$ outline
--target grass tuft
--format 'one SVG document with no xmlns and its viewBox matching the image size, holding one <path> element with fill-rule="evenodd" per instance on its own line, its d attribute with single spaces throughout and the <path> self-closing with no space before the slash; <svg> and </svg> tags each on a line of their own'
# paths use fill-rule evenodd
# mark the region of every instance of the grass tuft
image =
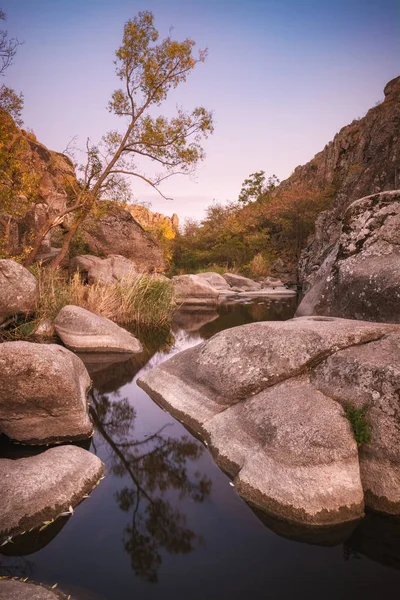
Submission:
<svg viewBox="0 0 400 600">
<path fill-rule="evenodd" d="M 359 447 L 364 444 L 369 444 L 371 437 L 371 426 L 366 416 L 368 408 L 366 404 L 360 408 L 356 408 L 348 404 L 345 408 L 345 414 L 351 425 L 355 438 L 356 442 Z"/>
</svg>

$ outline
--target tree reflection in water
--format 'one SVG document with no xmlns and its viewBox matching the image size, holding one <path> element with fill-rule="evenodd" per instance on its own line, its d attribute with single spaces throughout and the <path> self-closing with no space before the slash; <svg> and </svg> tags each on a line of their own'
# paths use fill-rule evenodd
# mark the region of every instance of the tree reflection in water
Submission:
<svg viewBox="0 0 400 600">
<path fill-rule="evenodd" d="M 211 480 L 197 471 L 190 479 L 187 469 L 187 461 L 197 461 L 204 452 L 204 448 L 186 436 L 179 438 L 167 437 L 164 432 L 168 425 L 164 426 L 151 436 L 141 440 L 134 440 L 133 433 L 136 412 L 126 398 L 110 400 L 108 396 L 92 389 L 91 394 L 91 414 L 97 430 L 113 451 L 107 468 L 117 477 L 129 476 L 132 483 L 116 493 L 116 499 L 121 510 L 132 513 L 132 520 L 124 531 L 124 545 L 131 558 L 131 564 L 135 574 L 153 582 L 158 581 L 158 570 L 162 562 L 161 549 L 173 554 L 188 554 L 203 540 L 186 525 L 186 517 L 166 499 L 166 493 L 171 490 L 179 491 L 179 499 L 188 498 L 200 504 L 211 492 Z"/>
</svg>

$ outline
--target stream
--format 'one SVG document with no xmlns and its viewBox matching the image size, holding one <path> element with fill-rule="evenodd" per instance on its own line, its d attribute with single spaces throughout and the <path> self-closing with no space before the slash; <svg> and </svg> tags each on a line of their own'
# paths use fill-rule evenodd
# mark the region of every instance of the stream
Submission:
<svg viewBox="0 0 400 600">
<path fill-rule="evenodd" d="M 90 496 L 76 508 L 73 516 L 61 518 L 43 531 L 23 536 L 0 549 L 0 575 L 24 577 L 58 587 L 78 600 L 171 600 L 301 599 L 372 599 L 398 596 L 400 587 L 400 520 L 370 513 L 351 531 L 339 536 L 304 537 L 281 523 L 272 521 L 255 512 L 239 497 L 229 479 L 214 463 L 206 447 L 171 416 L 151 400 L 135 383 L 138 377 L 175 353 L 190 347 L 226 328 L 261 320 L 284 320 L 292 317 L 295 310 L 295 298 L 270 299 L 263 298 L 239 303 L 234 301 L 221 305 L 217 312 L 180 311 L 175 317 L 172 331 L 161 339 L 143 340 L 145 350 L 128 361 L 110 364 L 86 363 L 93 382 L 90 399 L 96 432 L 88 448 L 106 463 L 106 477 Z M 0 447 L 1 456 L 16 457 L 27 451 L 3 441 Z"/>
</svg>

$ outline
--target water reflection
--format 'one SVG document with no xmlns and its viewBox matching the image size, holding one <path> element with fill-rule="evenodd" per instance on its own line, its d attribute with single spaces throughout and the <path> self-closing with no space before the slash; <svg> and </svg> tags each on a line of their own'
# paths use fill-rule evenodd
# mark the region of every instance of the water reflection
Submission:
<svg viewBox="0 0 400 600">
<path fill-rule="evenodd" d="M 118 491 L 115 496 L 119 508 L 130 515 L 130 520 L 124 530 L 123 539 L 126 552 L 130 555 L 131 565 L 136 575 L 155 583 L 158 578 L 158 570 L 162 562 L 161 548 L 171 554 L 186 554 L 192 551 L 196 545 L 201 543 L 201 537 L 187 527 L 185 515 L 168 499 L 168 492 L 173 490 L 179 493 L 179 499 L 188 499 L 200 504 L 211 492 L 212 481 L 205 475 L 197 471 L 190 477 L 187 468 L 187 461 L 197 461 L 204 451 L 203 447 L 186 437 L 178 438 L 167 436 L 168 423 L 147 438 L 136 439 L 134 434 L 136 411 L 127 398 L 113 399 L 92 389 L 91 396 L 91 414 L 98 432 L 107 443 L 112 451 L 107 470 L 117 477 L 128 477 L 130 483 Z"/>
<path fill-rule="evenodd" d="M 76 599 L 130 600 L 134 597 L 149 600 L 217 598 L 223 600 L 278 598 L 341 599 L 391 597 L 400 584 L 400 520 L 369 513 L 353 531 L 318 532 L 319 537 L 273 520 L 256 519 L 199 442 L 185 433 L 184 427 L 158 407 L 134 383 L 136 377 L 176 353 L 201 342 L 223 329 L 255 321 L 287 319 L 294 314 L 295 304 L 290 297 L 279 302 L 266 298 L 239 304 L 232 300 L 218 307 L 218 319 L 213 311 L 176 315 L 173 330 L 159 336 L 138 334 L 144 346 L 144 352 L 121 362 L 115 355 L 100 363 L 96 357 L 83 356 L 95 385 L 91 393 L 92 415 L 97 429 L 92 448 L 106 464 L 107 476 L 88 501 L 83 503 L 68 521 L 59 521 L 43 531 L 0 549 L 0 575 L 27 577 L 52 585 L 57 581 Z M 6 440 L 0 447 L 0 455 L 16 458 L 38 450 L 12 445 Z"/>
</svg>

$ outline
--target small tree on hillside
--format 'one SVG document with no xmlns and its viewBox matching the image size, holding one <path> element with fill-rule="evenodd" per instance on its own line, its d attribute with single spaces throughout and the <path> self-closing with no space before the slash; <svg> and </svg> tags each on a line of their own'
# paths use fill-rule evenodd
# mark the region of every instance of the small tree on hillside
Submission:
<svg viewBox="0 0 400 600">
<path fill-rule="evenodd" d="M 265 171 L 259 171 L 254 173 L 250 174 L 248 178 L 244 180 L 238 200 L 240 202 L 244 204 L 254 201 L 258 201 L 268 194 L 270 194 L 280 182 L 277 176 L 274 174 L 266 180 L 265 175 Z"/>
<path fill-rule="evenodd" d="M 73 220 L 64 239 L 61 251 L 52 263 L 53 268 L 57 267 L 66 255 L 71 241 L 78 228 L 103 198 L 114 197 L 126 192 L 126 178 L 135 177 L 144 181 L 162 195 L 159 186 L 166 179 L 177 174 L 189 174 L 206 155 L 199 141 L 213 131 L 212 113 L 199 106 L 189 113 L 179 109 L 174 117 L 169 119 L 163 116 L 154 117 L 151 109 L 162 104 L 169 92 L 185 82 L 188 75 L 198 63 L 203 63 L 208 53 L 203 49 L 194 57 L 195 42 L 189 39 L 179 42 L 173 40 L 170 35 L 158 43 L 159 34 L 154 26 L 152 13 L 144 11 L 125 24 L 122 44 L 116 52 L 116 72 L 122 86 L 113 93 L 108 109 L 126 122 L 123 132 L 113 131 L 106 134 L 98 146 L 87 145 L 87 162 L 82 171 L 82 178 L 73 191 L 74 199 L 64 211 L 46 223 L 36 237 L 30 254 L 24 264 L 32 264 L 44 237 L 52 228 L 60 224 L 67 215 L 73 213 Z M 146 160 L 160 168 L 156 176 L 146 173 L 142 166 Z"/>
</svg>

